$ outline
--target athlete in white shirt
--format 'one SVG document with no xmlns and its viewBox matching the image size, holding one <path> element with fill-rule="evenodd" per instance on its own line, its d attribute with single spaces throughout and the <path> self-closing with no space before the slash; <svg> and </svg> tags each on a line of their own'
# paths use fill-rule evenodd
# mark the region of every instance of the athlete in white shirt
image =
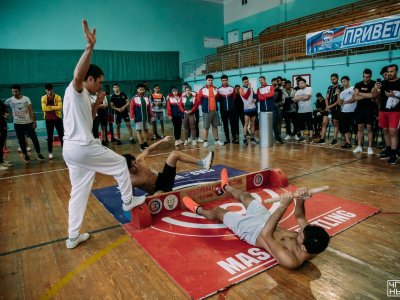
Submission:
<svg viewBox="0 0 400 300">
<path fill-rule="evenodd" d="M 311 101 L 312 93 L 312 88 L 307 86 L 305 79 L 301 78 L 299 81 L 299 85 L 300 89 L 297 90 L 293 99 L 294 101 L 298 103 L 298 112 L 297 116 L 298 124 L 298 129 L 301 134 L 300 141 L 305 141 L 304 132 L 307 126 L 309 134 L 308 139 L 309 143 L 313 143 L 313 130 L 312 107 L 312 99 Z"/>
<path fill-rule="evenodd" d="M 350 133 L 351 129 L 354 129 L 355 125 L 354 120 L 354 111 L 357 105 L 355 98 L 354 91 L 354 87 L 350 85 L 350 80 L 348 76 L 344 76 L 340 79 L 344 89 L 341 93 L 337 90 L 338 99 L 341 106 L 341 111 L 339 123 L 339 129 L 343 136 L 344 135 L 346 140 L 345 144 L 340 147 L 344 148 L 352 148 L 351 144 Z"/>
<path fill-rule="evenodd" d="M 89 238 L 89 233 L 79 234 L 96 171 L 97 172 L 113 176 L 118 183 L 123 203 L 123 210 L 128 211 L 144 202 L 145 197 L 133 197 L 132 186 L 125 158 L 102 146 L 99 140 L 94 138 L 92 132 L 93 120 L 99 107 L 103 102 L 105 94 L 99 90 L 104 79 L 104 73 L 98 66 L 90 64 L 91 57 L 96 40 L 96 30 L 90 31 L 87 22 L 82 20 L 83 28 L 87 42 L 86 47 L 74 71 L 74 78 L 65 91 L 63 110 L 65 131 L 63 153 L 64 159 L 68 167 L 72 189 L 69 204 L 68 234 L 69 238 L 66 242 L 67 248 L 71 249 Z M 92 106 L 91 95 L 96 95 L 96 99 Z"/>
</svg>

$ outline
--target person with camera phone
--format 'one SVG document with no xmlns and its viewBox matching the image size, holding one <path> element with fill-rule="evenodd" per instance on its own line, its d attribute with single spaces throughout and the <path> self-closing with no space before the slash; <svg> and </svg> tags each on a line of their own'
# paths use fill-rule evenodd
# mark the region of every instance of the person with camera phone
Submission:
<svg viewBox="0 0 400 300">
<path fill-rule="evenodd" d="M 379 99 L 379 126 L 383 129 L 386 148 L 380 155 L 380 159 L 388 159 L 388 165 L 395 165 L 397 160 L 398 136 L 398 130 L 400 122 L 400 80 L 398 77 L 398 67 L 396 64 L 388 65 L 388 79 L 381 82 L 376 82 L 373 91 L 373 96 Z"/>
</svg>

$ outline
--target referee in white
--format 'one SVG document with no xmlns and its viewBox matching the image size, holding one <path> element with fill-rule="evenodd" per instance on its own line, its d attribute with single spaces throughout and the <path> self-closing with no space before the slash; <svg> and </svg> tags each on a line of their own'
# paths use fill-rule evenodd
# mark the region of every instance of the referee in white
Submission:
<svg viewBox="0 0 400 300">
<path fill-rule="evenodd" d="M 105 94 L 100 91 L 104 77 L 104 73 L 98 66 L 90 64 L 91 58 L 96 41 L 96 30 L 90 31 L 87 23 L 84 19 L 82 23 L 87 43 L 86 47 L 75 69 L 73 81 L 69 85 L 65 92 L 63 109 L 65 134 L 64 139 L 63 155 L 68 168 L 72 189 L 69 204 L 68 234 L 69 238 L 66 242 L 67 248 L 71 249 L 89 238 L 89 233 L 79 234 L 96 172 L 113 176 L 118 183 L 123 203 L 123 210 L 128 211 L 144 202 L 145 197 L 133 197 L 132 186 L 125 158 L 107 148 L 102 146 L 100 141 L 94 138 L 92 131 L 93 120 L 99 106 L 103 101 Z M 97 98 L 91 105 L 91 99 Z"/>
</svg>

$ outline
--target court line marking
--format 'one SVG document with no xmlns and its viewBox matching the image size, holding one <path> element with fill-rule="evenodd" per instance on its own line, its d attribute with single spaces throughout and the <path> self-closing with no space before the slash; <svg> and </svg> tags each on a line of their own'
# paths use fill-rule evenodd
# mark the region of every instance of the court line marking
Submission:
<svg viewBox="0 0 400 300">
<path fill-rule="evenodd" d="M 374 266 L 355 257 L 335 249 L 328 246 L 326 249 L 327 250 L 333 253 L 334 253 L 344 259 L 350 260 L 350 261 L 363 266 L 364 267 L 371 269 L 376 272 L 388 278 L 388 279 L 393 278 L 393 274 L 390 273 L 386 271 L 380 269 Z"/>
<path fill-rule="evenodd" d="M 316 173 L 328 170 L 330 169 L 339 167 L 347 164 L 351 164 L 351 163 L 359 161 L 368 158 L 366 157 L 362 157 L 357 159 L 356 159 L 341 163 L 340 163 L 336 165 L 329 166 L 318 170 L 312 171 L 308 173 L 297 175 L 290 177 L 288 177 L 288 180 L 296 179 L 305 176 L 312 175 L 315 173 Z"/>
<path fill-rule="evenodd" d="M 45 300 L 50 299 L 54 296 L 77 275 L 82 272 L 101 258 L 115 248 L 131 239 L 129 235 L 124 235 L 126 236 L 120 238 L 107 247 L 102 249 L 84 261 L 74 269 L 66 274 L 59 280 L 51 285 L 51 287 L 42 294 L 39 298 L 41 300 Z"/>
<path fill-rule="evenodd" d="M 3 256 L 5 256 L 11 254 L 18 253 L 24 251 L 33 249 L 44 246 L 53 244 L 55 243 L 64 241 L 68 239 L 68 237 L 66 237 L 64 238 L 58 239 L 47 242 L 42 243 L 21 248 L 9 251 L 2 253 L 0 253 L 0 257 Z M 107 227 L 92 231 L 89 231 L 90 234 L 93 234 L 121 227 L 120 223 L 119 225 L 115 225 Z"/>
<path fill-rule="evenodd" d="M 0 180 L 5 180 L 10 179 L 23 177 L 36 175 L 49 173 L 61 171 L 68 170 L 68 168 L 60 168 L 62 169 L 47 170 L 49 171 L 38 172 L 26 174 L 17 175 L 6 177 L 1 177 Z"/>
<path fill-rule="evenodd" d="M 293 141 L 285 141 L 289 144 L 301 145 L 305 145 L 314 147 L 321 148 L 336 150 L 344 151 L 349 152 L 351 152 L 356 148 L 352 149 L 348 149 L 338 148 L 339 144 L 333 145 L 326 145 L 329 143 L 322 144 L 314 143 L 312 144 L 299 142 Z M 362 154 L 365 154 L 369 156 L 366 157 L 378 157 L 379 155 L 378 153 L 374 152 L 375 153 L 371 155 L 370 156 L 367 151 L 363 151 Z M 355 155 L 360 154 L 358 153 L 352 153 Z M 377 149 L 377 147 L 374 148 Z M 381 149 L 378 150 L 381 151 Z"/>
</svg>

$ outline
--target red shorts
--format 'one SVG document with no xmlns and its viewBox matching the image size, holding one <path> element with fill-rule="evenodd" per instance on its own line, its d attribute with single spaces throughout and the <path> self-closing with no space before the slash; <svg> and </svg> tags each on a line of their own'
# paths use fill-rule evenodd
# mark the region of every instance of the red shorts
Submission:
<svg viewBox="0 0 400 300">
<path fill-rule="evenodd" d="M 379 127 L 382 128 L 394 128 L 399 129 L 400 121 L 400 112 L 396 112 L 398 111 L 394 112 L 379 112 Z"/>
</svg>

